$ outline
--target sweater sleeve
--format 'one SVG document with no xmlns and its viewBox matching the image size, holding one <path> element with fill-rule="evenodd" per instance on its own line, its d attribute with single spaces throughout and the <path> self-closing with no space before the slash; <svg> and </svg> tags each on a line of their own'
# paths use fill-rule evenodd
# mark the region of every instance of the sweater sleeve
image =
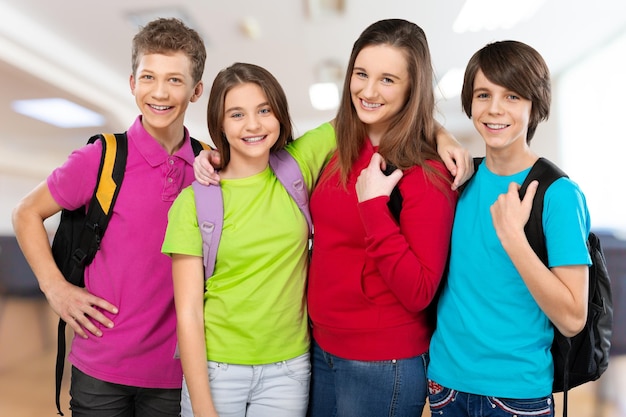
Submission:
<svg viewBox="0 0 626 417">
<path fill-rule="evenodd" d="M 403 201 L 399 226 L 386 205 L 389 199 L 386 195 L 359 203 L 359 213 L 366 232 L 366 249 L 368 256 L 374 259 L 381 276 L 392 292 L 407 310 L 417 312 L 426 308 L 432 300 L 440 283 L 447 261 L 457 193 L 450 190 L 448 185 L 433 175 L 428 178 L 420 166 L 407 171 L 401 180 L 399 186 Z M 448 175 L 442 164 L 431 163 L 435 168 Z"/>
</svg>

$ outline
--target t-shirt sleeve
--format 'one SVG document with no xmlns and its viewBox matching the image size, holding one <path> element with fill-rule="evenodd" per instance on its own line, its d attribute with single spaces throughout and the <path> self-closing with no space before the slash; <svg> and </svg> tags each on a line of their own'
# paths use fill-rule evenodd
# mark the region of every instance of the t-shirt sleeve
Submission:
<svg viewBox="0 0 626 417">
<path fill-rule="evenodd" d="M 584 195 L 576 183 L 567 178 L 560 178 L 547 189 L 544 199 L 544 206 L 542 218 L 550 267 L 573 265 L 590 265 L 591 261 L 586 244 L 587 239 L 590 229 L 590 217 Z"/>
<path fill-rule="evenodd" d="M 286 149 L 294 158 L 297 162 L 303 174 L 305 182 L 310 193 L 322 170 L 330 158 L 336 147 L 336 140 L 334 128 L 330 123 L 324 123 L 318 127 L 307 132 L 299 138 L 289 144 Z"/>
<path fill-rule="evenodd" d="M 169 256 L 173 254 L 180 254 L 203 257 L 202 244 L 202 238 L 198 224 L 193 187 L 189 186 L 183 189 L 172 205 L 168 213 L 168 223 L 161 252 Z"/>
<path fill-rule="evenodd" d="M 88 204 L 93 194 L 96 184 L 102 152 L 102 145 L 99 140 L 91 144 L 87 145 L 79 149 L 72 152 L 64 164 L 53 171 L 47 179 L 47 184 L 53 198 L 60 206 L 66 209 L 73 210 Z"/>
</svg>

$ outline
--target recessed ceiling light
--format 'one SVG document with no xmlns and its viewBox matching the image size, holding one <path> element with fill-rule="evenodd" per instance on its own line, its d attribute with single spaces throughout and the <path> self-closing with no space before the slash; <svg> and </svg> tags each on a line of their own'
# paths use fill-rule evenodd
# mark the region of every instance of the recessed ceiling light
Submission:
<svg viewBox="0 0 626 417">
<path fill-rule="evenodd" d="M 105 118 L 101 115 L 77 104 L 61 98 L 49 98 L 45 99 L 19 100 L 13 101 L 11 105 L 14 111 L 23 115 L 63 128 L 71 128 L 101 126 L 105 124 Z"/>
</svg>

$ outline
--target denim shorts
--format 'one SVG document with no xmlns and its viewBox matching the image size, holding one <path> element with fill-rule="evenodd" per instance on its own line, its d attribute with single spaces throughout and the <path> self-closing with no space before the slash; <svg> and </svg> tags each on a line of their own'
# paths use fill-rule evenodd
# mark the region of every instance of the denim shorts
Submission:
<svg viewBox="0 0 626 417">
<path fill-rule="evenodd" d="M 432 417 L 453 417 L 554 417 L 554 403 L 552 394 L 545 397 L 525 399 L 518 399 L 502 398 L 465 393 L 444 387 L 429 379 L 429 400 Z"/>
</svg>

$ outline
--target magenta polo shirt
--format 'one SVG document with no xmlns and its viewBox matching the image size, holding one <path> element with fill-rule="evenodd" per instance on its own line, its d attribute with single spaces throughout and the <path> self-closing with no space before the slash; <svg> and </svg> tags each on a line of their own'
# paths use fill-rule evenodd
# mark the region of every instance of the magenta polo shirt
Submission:
<svg viewBox="0 0 626 417">
<path fill-rule="evenodd" d="M 151 388 L 181 388 L 182 374 L 180 361 L 174 358 L 176 343 L 176 325 L 171 266 L 171 258 L 160 253 L 166 228 L 168 210 L 181 190 L 193 181 L 193 153 L 186 128 L 185 141 L 181 149 L 171 156 L 143 129 L 140 115 L 128 131 L 128 157 L 125 175 L 106 234 L 92 264 L 87 267 L 85 275 L 86 288 L 92 293 L 110 302 L 120 309 L 117 315 L 106 313 L 115 323 L 114 328 L 109 329 L 99 325 L 103 333 L 103 337 L 74 338 L 68 360 L 84 373 L 101 380 L 126 385 Z M 102 146 L 99 141 L 73 152 L 64 165 L 52 172 L 47 181 L 51 194 L 58 204 L 67 209 L 75 209 L 89 202 L 95 186 Z"/>
</svg>

